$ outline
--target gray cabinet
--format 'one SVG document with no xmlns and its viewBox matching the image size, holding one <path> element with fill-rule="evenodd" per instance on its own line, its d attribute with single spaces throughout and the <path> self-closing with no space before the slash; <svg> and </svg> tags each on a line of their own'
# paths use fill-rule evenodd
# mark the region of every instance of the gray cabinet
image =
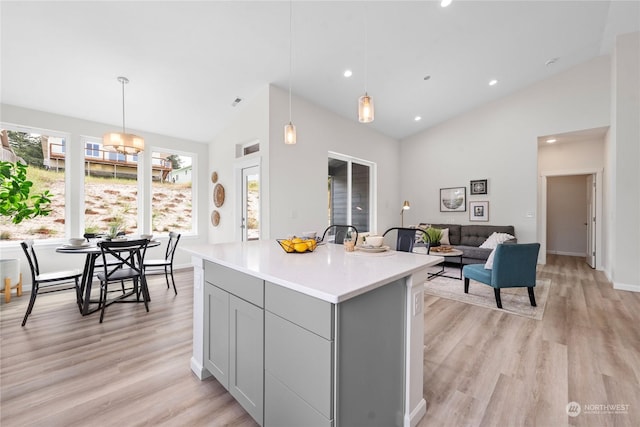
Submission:
<svg viewBox="0 0 640 427">
<path fill-rule="evenodd" d="M 291 427 L 298 426 L 319 426 L 328 427 L 334 425 L 334 327 L 334 305 L 299 293 L 271 283 L 266 282 L 265 287 L 265 426 Z"/>
<path fill-rule="evenodd" d="M 230 393 L 259 424 L 263 425 L 264 381 L 264 340 L 263 281 L 236 271 L 211 263 L 205 263 L 204 314 L 204 366 Z"/>
<path fill-rule="evenodd" d="M 403 425 L 404 402 L 405 338 L 405 318 L 404 303 L 406 296 L 404 281 L 398 280 L 336 305 L 207 261 L 205 265 L 204 314 L 204 365 L 259 424 L 268 427 L 326 427 L 359 425 L 387 427 Z"/>
</svg>

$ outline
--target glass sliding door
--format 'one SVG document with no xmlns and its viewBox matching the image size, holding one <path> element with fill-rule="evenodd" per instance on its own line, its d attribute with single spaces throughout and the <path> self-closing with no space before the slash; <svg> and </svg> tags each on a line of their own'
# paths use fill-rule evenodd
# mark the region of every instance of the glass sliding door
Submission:
<svg viewBox="0 0 640 427">
<path fill-rule="evenodd" d="M 331 153 L 328 162 L 328 224 L 353 225 L 360 232 L 370 231 L 373 223 L 372 212 L 373 177 L 374 171 L 373 163 L 347 156 Z"/>
</svg>

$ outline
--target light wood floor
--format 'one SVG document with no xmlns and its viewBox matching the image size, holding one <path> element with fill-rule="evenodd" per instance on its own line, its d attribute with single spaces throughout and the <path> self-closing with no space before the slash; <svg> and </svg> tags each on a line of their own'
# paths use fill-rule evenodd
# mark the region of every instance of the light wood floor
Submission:
<svg viewBox="0 0 640 427">
<path fill-rule="evenodd" d="M 640 294 L 613 290 L 602 274 L 587 267 L 580 258 L 549 256 L 547 265 L 539 267 L 539 277 L 552 279 L 551 291 L 542 322 L 425 295 L 425 397 L 428 403 L 427 414 L 418 426 L 636 426 L 640 415 Z M 201 382 L 190 372 L 192 277 L 190 270 L 178 273 L 178 297 L 166 288 L 163 277 L 152 278 L 150 312 L 146 313 L 142 304 L 122 304 L 109 307 L 102 326 L 96 314 L 81 318 L 70 293 L 40 296 L 25 328 L 19 327 L 28 298 L 13 298 L 11 304 L 1 304 L 0 426 L 124 426 L 149 425 L 192 426 L 253 426 L 257 425 L 213 378 Z M 565 407 L 571 401 L 584 405 L 629 404 L 627 413 L 614 415 L 583 413 L 574 418 L 567 417 Z"/>
</svg>

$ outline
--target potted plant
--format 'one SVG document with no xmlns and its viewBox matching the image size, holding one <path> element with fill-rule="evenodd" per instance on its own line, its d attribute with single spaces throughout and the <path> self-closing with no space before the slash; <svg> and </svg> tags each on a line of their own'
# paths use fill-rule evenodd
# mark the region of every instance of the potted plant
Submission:
<svg viewBox="0 0 640 427">
<path fill-rule="evenodd" d="M 423 233 L 423 241 L 425 241 L 425 243 L 429 243 L 431 247 L 440 246 L 440 241 L 442 237 L 442 231 L 439 229 L 431 227 L 430 227 L 425 230 L 426 236 Z M 428 237 L 428 242 L 427 240 L 425 237 Z"/>
<path fill-rule="evenodd" d="M 124 220 L 121 216 L 117 216 L 112 218 L 108 224 L 107 239 L 110 240 L 115 238 L 125 233 L 125 227 Z"/>
</svg>

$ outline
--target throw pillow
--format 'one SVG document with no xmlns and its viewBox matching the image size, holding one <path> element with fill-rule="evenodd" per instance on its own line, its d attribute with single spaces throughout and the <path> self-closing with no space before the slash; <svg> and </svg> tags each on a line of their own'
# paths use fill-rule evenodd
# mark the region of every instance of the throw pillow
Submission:
<svg viewBox="0 0 640 427">
<path fill-rule="evenodd" d="M 423 238 L 424 234 L 420 231 L 416 231 L 415 239 L 415 243 L 419 243 L 423 241 Z M 425 223 L 421 223 L 417 226 L 412 227 L 410 228 L 422 229 L 420 230 L 425 230 L 431 226 Z"/>
<path fill-rule="evenodd" d="M 440 241 L 441 245 L 450 245 L 449 234 L 449 229 L 447 228 L 443 229 L 441 229 L 442 234 L 441 239 Z"/>
<path fill-rule="evenodd" d="M 514 238 L 515 237 L 507 233 L 502 233 L 494 232 L 478 247 L 488 249 L 494 249 L 497 245 L 506 241 Z"/>
<path fill-rule="evenodd" d="M 496 249 L 494 248 L 489 255 L 485 264 L 484 268 L 487 269 L 491 270 L 492 268 L 494 257 L 494 256 Z"/>
</svg>

